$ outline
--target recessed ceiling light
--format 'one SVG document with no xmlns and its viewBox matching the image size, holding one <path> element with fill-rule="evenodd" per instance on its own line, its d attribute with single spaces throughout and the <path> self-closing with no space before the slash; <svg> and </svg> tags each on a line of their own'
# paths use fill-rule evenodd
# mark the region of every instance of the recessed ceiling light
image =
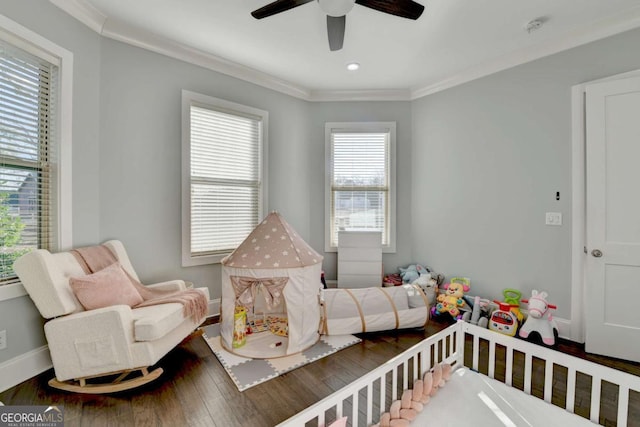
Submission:
<svg viewBox="0 0 640 427">
<path fill-rule="evenodd" d="M 352 62 L 352 63 L 347 64 L 347 69 L 350 71 L 355 71 L 359 69 L 360 68 L 360 64 L 356 62 Z"/>
</svg>

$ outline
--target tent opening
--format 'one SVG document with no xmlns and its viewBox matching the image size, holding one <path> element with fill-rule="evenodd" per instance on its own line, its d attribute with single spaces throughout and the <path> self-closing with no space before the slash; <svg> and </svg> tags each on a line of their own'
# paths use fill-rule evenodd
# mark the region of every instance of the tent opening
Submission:
<svg viewBox="0 0 640 427">
<path fill-rule="evenodd" d="M 233 339 L 232 345 L 234 353 L 244 356 L 254 358 L 277 357 L 285 354 L 288 346 L 288 336 L 289 332 L 286 302 L 284 295 L 284 289 L 288 282 L 288 277 L 257 278 L 236 276 L 230 276 L 236 296 L 236 302 Z"/>
</svg>

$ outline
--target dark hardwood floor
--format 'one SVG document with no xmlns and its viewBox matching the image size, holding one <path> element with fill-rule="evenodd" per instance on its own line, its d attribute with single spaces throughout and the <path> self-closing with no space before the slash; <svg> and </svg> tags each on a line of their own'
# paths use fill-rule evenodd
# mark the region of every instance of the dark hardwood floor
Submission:
<svg viewBox="0 0 640 427">
<path fill-rule="evenodd" d="M 135 390 L 108 395 L 85 395 L 62 392 L 48 386 L 47 381 L 54 376 L 52 369 L 0 394 L 0 400 L 6 405 L 63 405 L 65 413 L 65 426 L 216 426 L 223 427 L 246 426 L 273 426 L 344 386 L 447 325 L 431 321 L 426 330 L 405 330 L 361 335 L 362 342 L 240 393 L 202 337 L 196 336 L 178 346 L 158 363 L 165 371 L 160 378 Z M 557 349 L 640 376 L 640 364 L 584 354 L 580 345 L 562 341 Z M 460 426 L 469 425 L 469 420 L 462 417 Z M 640 416 L 631 425 L 640 426 Z"/>
</svg>

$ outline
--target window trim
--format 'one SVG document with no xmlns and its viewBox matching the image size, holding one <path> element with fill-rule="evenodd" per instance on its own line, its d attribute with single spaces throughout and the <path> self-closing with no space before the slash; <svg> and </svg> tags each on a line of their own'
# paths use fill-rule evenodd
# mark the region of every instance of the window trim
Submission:
<svg viewBox="0 0 640 427">
<path fill-rule="evenodd" d="M 73 76 L 73 54 L 67 50 L 23 26 L 0 14 L 0 37 L 12 44 L 58 66 L 58 85 L 59 89 L 57 110 L 58 118 L 56 140 L 58 151 L 56 174 L 56 184 L 58 200 L 56 216 L 57 224 L 57 250 L 66 250 L 72 247 L 72 146 L 72 98 Z M 0 301 L 7 300 L 23 296 L 27 294 L 21 283 L 0 286 Z"/>
<path fill-rule="evenodd" d="M 326 122 L 325 127 L 325 242 L 325 252 L 337 252 L 338 248 L 335 246 L 331 246 L 331 174 L 332 170 L 331 157 L 331 135 L 335 132 L 360 132 L 364 133 L 383 132 L 389 132 L 389 153 L 390 157 L 389 174 L 389 216 L 388 220 L 389 234 L 389 239 L 388 244 L 382 246 L 382 253 L 396 253 L 396 122 Z"/>
<path fill-rule="evenodd" d="M 268 158 L 268 112 L 266 111 L 218 98 L 182 89 L 182 267 L 221 263 L 222 259 L 232 252 L 202 256 L 191 256 L 191 172 L 190 157 L 191 149 L 190 132 L 190 108 L 193 103 L 242 115 L 256 116 L 261 118 L 261 146 L 259 163 L 261 184 L 259 192 L 260 199 L 258 217 L 260 221 L 267 209 L 268 170 L 267 172 Z"/>
</svg>

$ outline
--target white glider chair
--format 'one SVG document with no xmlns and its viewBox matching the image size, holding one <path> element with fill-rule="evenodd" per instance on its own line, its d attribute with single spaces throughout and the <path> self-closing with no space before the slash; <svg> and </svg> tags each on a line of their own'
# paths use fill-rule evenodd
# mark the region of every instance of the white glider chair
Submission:
<svg viewBox="0 0 640 427">
<path fill-rule="evenodd" d="M 56 376 L 48 382 L 50 386 L 68 391 L 84 393 L 109 393 L 130 389 L 147 383 L 159 377 L 163 371 L 160 366 L 149 373 L 149 368 L 202 324 L 206 316 L 184 316 L 182 303 L 174 302 L 133 308 L 128 305 L 114 305 L 86 311 L 70 287 L 70 278 L 87 276 L 80 264 L 71 252 L 54 253 L 41 249 L 25 254 L 15 262 L 14 269 L 44 319 L 52 319 L 45 323 L 44 329 Z M 116 239 L 105 243 L 125 271 L 135 280 L 139 280 L 132 266 L 122 243 Z M 188 287 L 182 279 L 147 286 L 152 289 L 171 290 L 184 290 Z M 209 302 L 208 288 L 196 288 L 204 294 Z"/>
</svg>

